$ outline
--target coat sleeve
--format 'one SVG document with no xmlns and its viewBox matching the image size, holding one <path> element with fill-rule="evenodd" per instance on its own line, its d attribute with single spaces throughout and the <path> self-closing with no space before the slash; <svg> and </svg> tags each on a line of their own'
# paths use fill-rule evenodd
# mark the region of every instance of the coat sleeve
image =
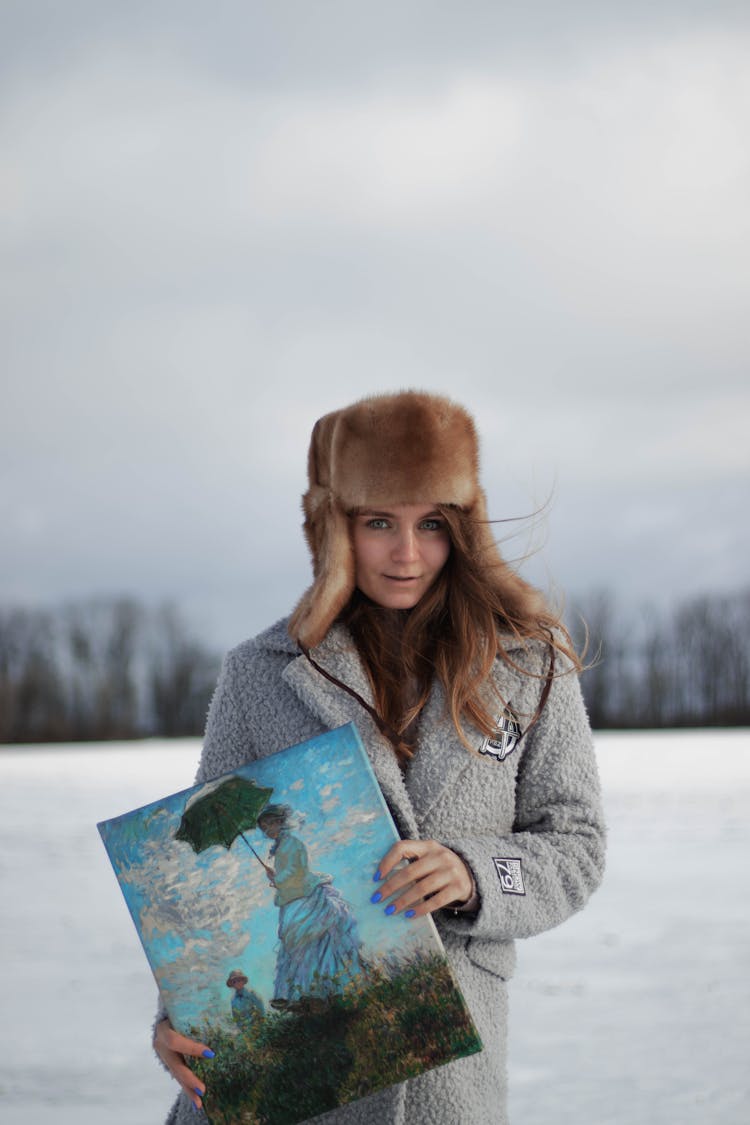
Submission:
<svg viewBox="0 0 750 1125">
<path fill-rule="evenodd" d="M 605 833 L 598 776 L 589 724 L 576 674 L 566 673 L 556 676 L 540 719 L 529 732 L 517 778 L 515 816 L 511 834 L 456 837 L 441 841 L 466 859 L 474 874 L 481 905 L 475 917 L 447 917 L 444 922 L 449 931 L 466 933 L 479 940 L 504 941 L 531 936 L 558 925 L 583 906 L 601 879 L 604 865 Z"/>
<path fill-rule="evenodd" d="M 195 783 L 208 781 L 234 769 L 258 756 L 253 746 L 251 736 L 252 725 L 241 702 L 248 692 L 242 685 L 242 678 L 248 673 L 238 650 L 232 650 L 225 657 L 209 709 L 201 757 Z"/>
</svg>

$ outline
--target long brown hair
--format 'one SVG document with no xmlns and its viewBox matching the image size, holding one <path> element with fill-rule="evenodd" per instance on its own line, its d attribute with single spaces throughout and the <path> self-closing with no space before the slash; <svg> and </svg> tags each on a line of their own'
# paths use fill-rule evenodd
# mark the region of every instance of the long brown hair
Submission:
<svg viewBox="0 0 750 1125">
<path fill-rule="evenodd" d="M 497 707 L 490 709 L 480 690 L 487 684 L 496 656 L 523 673 L 536 676 L 514 662 L 499 640 L 499 631 L 510 632 L 516 639 L 542 642 L 552 650 L 565 655 L 575 671 L 582 667 L 568 632 L 537 589 L 520 577 L 508 564 L 499 559 L 488 580 L 486 562 L 478 566 L 476 523 L 457 507 L 439 506 L 451 538 L 451 552 L 437 580 L 414 608 L 408 611 L 383 609 L 356 590 L 339 618 L 350 630 L 370 680 L 376 709 L 386 728 L 393 732 L 390 738 L 402 766 L 414 755 L 414 725 L 428 698 L 435 677 L 442 686 L 449 716 L 462 742 L 471 750 L 462 725 L 468 720 L 489 737 L 496 727 Z M 495 699 L 503 707 L 507 701 Z"/>
</svg>

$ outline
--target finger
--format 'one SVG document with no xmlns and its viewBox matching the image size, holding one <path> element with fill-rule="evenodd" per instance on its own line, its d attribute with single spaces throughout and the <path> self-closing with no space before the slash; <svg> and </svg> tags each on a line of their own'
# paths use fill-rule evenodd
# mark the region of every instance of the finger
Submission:
<svg viewBox="0 0 750 1125">
<path fill-rule="evenodd" d="M 187 1055 L 193 1057 L 214 1058 L 214 1052 L 205 1044 L 191 1039 L 179 1033 L 165 1020 L 158 1024 L 155 1039 L 155 1045 L 162 1044 L 166 1049 L 182 1055 Z"/>
<path fill-rule="evenodd" d="M 178 1056 L 178 1060 L 173 1068 L 170 1068 L 174 1077 L 189 1098 L 198 1108 L 202 1108 L 202 1100 L 205 1095 L 206 1088 L 205 1084 L 192 1072 Z"/>
<path fill-rule="evenodd" d="M 420 904 L 423 900 L 433 897 L 439 893 L 451 891 L 452 896 L 449 901 L 455 900 L 455 892 L 452 888 L 452 881 L 446 878 L 445 872 L 437 872 L 423 879 L 409 888 L 393 902 L 397 912 L 401 912 L 416 904 Z"/>
<path fill-rule="evenodd" d="M 184 1091 L 188 1097 L 198 1108 L 202 1108 L 202 1100 L 205 1095 L 206 1088 L 205 1084 L 186 1064 L 183 1057 L 179 1054 L 162 1047 L 161 1049 L 157 1048 L 157 1052 L 172 1076 Z"/>
<path fill-rule="evenodd" d="M 392 873 L 388 879 L 378 887 L 378 889 L 372 897 L 373 902 L 383 901 L 401 892 L 404 888 L 413 884 L 429 875 L 438 868 L 439 861 L 438 857 L 428 855 L 421 858 Z"/>
<path fill-rule="evenodd" d="M 408 907 L 406 913 L 408 917 L 413 918 L 422 917 L 450 906 L 455 901 L 455 897 L 449 890 L 444 890 L 421 902 Z"/>
<path fill-rule="evenodd" d="M 214 1052 L 204 1044 L 193 1040 L 175 1031 L 168 1020 L 163 1020 L 157 1026 L 154 1037 L 154 1048 L 171 1074 L 197 1108 L 201 1108 L 206 1088 L 205 1084 L 187 1065 L 183 1056 L 214 1058 Z"/>
<path fill-rule="evenodd" d="M 186 1064 L 183 1056 L 160 1045 L 156 1045 L 157 1052 L 172 1076 L 179 1084 L 191 1100 L 198 1104 L 205 1094 L 205 1083 L 194 1074 Z"/>
<path fill-rule="evenodd" d="M 399 841 L 393 845 L 382 859 L 374 875 L 374 879 L 377 883 L 386 878 L 397 865 L 417 858 L 424 853 L 426 844 L 433 842 L 407 840 Z"/>
<path fill-rule="evenodd" d="M 464 862 L 456 853 L 435 841 L 407 842 L 419 846 L 419 858 L 415 858 L 406 866 L 395 870 L 387 877 L 380 871 L 386 881 L 379 887 L 383 898 L 395 893 L 402 887 L 423 877 L 430 872 L 442 867 L 464 882 L 463 872 L 467 870 Z"/>
<path fill-rule="evenodd" d="M 401 872 L 392 875 L 371 898 L 374 903 L 392 898 L 391 904 L 385 908 L 388 914 L 405 911 L 425 898 L 443 890 L 450 893 L 447 903 L 464 902 L 470 898 L 475 886 L 467 865 L 456 854 L 440 845 Z"/>
<path fill-rule="evenodd" d="M 440 869 L 411 886 L 392 903 L 395 909 L 392 913 L 400 913 L 421 904 L 423 900 L 431 900 L 439 894 L 445 897 L 445 903 L 453 903 L 466 900 L 462 897 L 462 884 L 444 869 Z"/>
</svg>

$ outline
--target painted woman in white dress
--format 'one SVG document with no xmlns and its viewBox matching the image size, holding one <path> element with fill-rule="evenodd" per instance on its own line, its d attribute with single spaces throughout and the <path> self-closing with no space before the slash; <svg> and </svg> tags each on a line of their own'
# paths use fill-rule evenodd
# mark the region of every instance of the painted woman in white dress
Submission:
<svg viewBox="0 0 750 1125">
<path fill-rule="evenodd" d="M 362 972 L 357 923 L 347 903 L 333 885 L 331 875 L 310 871 L 306 846 L 290 829 L 291 808 L 287 805 L 268 805 L 258 819 L 258 827 L 274 842 L 269 852 L 274 866 L 266 866 L 267 875 L 276 892 L 274 901 L 279 908 L 279 947 L 274 986 L 273 1008 L 288 1008 L 309 1000 L 323 1000 L 343 992 L 345 986 Z"/>
</svg>

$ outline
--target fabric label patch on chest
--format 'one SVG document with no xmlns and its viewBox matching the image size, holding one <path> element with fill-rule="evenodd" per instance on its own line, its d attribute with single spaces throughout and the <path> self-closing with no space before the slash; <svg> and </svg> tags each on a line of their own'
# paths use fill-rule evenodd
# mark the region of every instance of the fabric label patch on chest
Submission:
<svg viewBox="0 0 750 1125">
<path fill-rule="evenodd" d="M 500 880 L 502 892 L 505 894 L 526 895 L 523 879 L 521 858 L 503 858 L 493 857 L 493 862 Z"/>
<path fill-rule="evenodd" d="M 496 719 L 497 726 L 492 735 L 484 738 L 479 748 L 480 753 L 494 758 L 498 761 L 503 761 L 511 754 L 518 744 L 521 736 L 521 728 L 513 712 L 508 705 L 501 716 Z"/>
</svg>

